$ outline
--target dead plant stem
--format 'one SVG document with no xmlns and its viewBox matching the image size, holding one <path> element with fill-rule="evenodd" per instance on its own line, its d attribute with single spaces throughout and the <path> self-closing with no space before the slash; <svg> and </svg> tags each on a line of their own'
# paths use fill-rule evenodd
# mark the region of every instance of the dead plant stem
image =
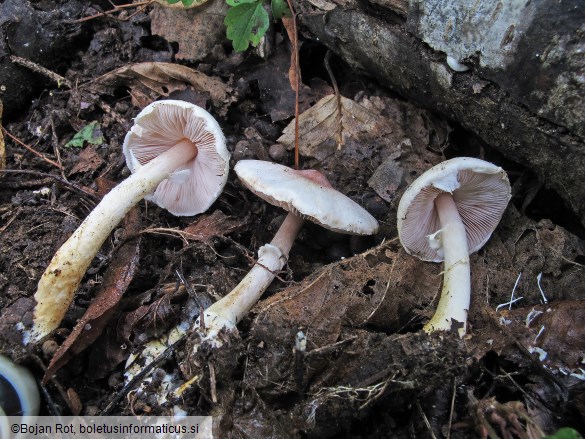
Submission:
<svg viewBox="0 0 585 439">
<path fill-rule="evenodd" d="M 56 167 L 62 171 L 64 169 L 62 165 L 50 159 L 43 154 L 39 152 L 16 137 L 6 130 L 4 127 L 0 127 L 0 128 L 4 134 L 18 144 L 22 146 L 29 151 L 40 158 Z"/>
<path fill-rule="evenodd" d="M 95 203 L 100 200 L 94 195 L 90 193 L 70 182 L 56 175 L 30 170 L 6 169 L 0 169 L 0 173 L 13 174 L 29 174 L 44 177 L 50 178 L 54 180 L 63 185 L 69 189 L 77 192 L 87 197 L 91 202 Z"/>
<path fill-rule="evenodd" d="M 153 0 L 148 0 L 148 1 L 119 5 L 113 5 L 113 9 L 89 16 L 83 17 L 79 19 L 66 21 L 67 23 L 72 24 L 80 23 L 92 20 L 97 18 L 110 16 L 115 13 L 125 9 L 135 7 L 139 8 L 138 10 L 142 9 L 155 1 Z M 132 17 L 133 13 L 131 16 L 126 18 L 126 20 Z"/>
<path fill-rule="evenodd" d="M 293 40 L 292 42 L 294 57 L 295 85 L 295 142 L 294 165 L 295 169 L 299 169 L 299 79 L 300 73 L 298 43 L 298 36 L 296 20 L 297 15 L 291 0 L 287 0 L 291 13 L 291 17 L 293 28 Z"/>
</svg>

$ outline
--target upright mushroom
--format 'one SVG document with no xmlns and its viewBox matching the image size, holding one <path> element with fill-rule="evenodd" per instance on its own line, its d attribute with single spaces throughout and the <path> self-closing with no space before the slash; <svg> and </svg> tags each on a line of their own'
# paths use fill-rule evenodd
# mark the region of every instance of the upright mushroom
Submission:
<svg viewBox="0 0 585 439">
<path fill-rule="evenodd" d="M 511 196 L 510 186 L 507 175 L 503 169 L 486 161 L 474 158 L 455 158 L 438 164 L 421 175 L 405 192 L 398 206 L 398 230 L 400 241 L 407 252 L 425 261 L 444 262 L 444 276 L 442 293 L 434 316 L 423 328 L 427 333 L 438 331 L 450 331 L 453 324 L 461 337 L 465 334 L 471 291 L 469 254 L 479 250 L 487 241 L 500 220 Z"/>
<path fill-rule="evenodd" d="M 135 119 L 135 123 L 125 138 L 123 150 L 132 175 L 109 192 L 57 252 L 39 281 L 35 298 L 37 303 L 34 313 L 33 327 L 30 336 L 33 341 L 39 340 L 57 327 L 61 321 L 87 268 L 107 237 L 129 210 L 145 197 L 177 216 L 195 215 L 208 209 L 220 194 L 227 180 L 229 161 L 229 154 L 225 146 L 225 139 L 218 124 L 210 114 L 198 106 L 181 101 L 165 100 L 152 103 L 143 109 Z"/>
<path fill-rule="evenodd" d="M 320 172 L 315 170 L 295 170 L 278 164 L 256 160 L 242 160 L 237 163 L 234 170 L 245 186 L 267 202 L 283 208 L 289 212 L 270 244 L 261 247 L 258 252 L 258 261 L 240 283 L 228 294 L 204 311 L 204 320 L 206 337 L 212 344 L 216 343 L 216 335 L 223 328 L 233 329 L 257 301 L 284 265 L 294 241 L 305 219 L 307 219 L 333 231 L 357 235 L 366 235 L 376 233 L 379 224 L 368 212 L 352 200 L 334 189 Z"/>
</svg>

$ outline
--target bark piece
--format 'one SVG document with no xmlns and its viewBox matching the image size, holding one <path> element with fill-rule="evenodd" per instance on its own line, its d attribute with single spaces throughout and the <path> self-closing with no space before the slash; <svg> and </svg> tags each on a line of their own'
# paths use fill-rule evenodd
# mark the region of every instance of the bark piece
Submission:
<svg viewBox="0 0 585 439">
<path fill-rule="evenodd" d="M 505 32 L 500 32 L 505 48 L 494 48 L 495 35 L 490 40 L 492 51 L 484 52 L 479 40 L 468 39 L 477 17 L 462 4 L 455 6 L 455 2 L 430 2 L 436 6 L 438 16 L 430 15 L 430 8 L 417 2 L 411 3 L 406 17 L 389 11 L 385 20 L 363 10 L 356 2 L 325 13 L 321 11 L 303 14 L 302 21 L 309 34 L 330 48 L 355 68 L 366 71 L 410 100 L 439 112 L 445 117 L 456 120 L 508 157 L 534 170 L 545 184 L 555 189 L 569 207 L 585 221 L 585 175 L 582 171 L 585 165 L 585 110 L 582 105 L 585 89 L 582 85 L 583 58 L 581 54 L 585 41 L 582 30 L 584 9 L 576 7 L 575 0 L 560 5 L 551 1 L 531 2 L 527 9 L 507 17 L 495 17 L 502 22 L 496 28 L 508 30 L 513 23 L 516 30 L 505 38 Z M 467 61 L 473 69 L 464 73 L 457 73 L 449 69 L 443 49 L 463 61 Z M 447 22 L 451 3 L 453 27 L 442 23 L 443 32 L 436 35 L 430 32 L 433 23 L 442 16 Z M 506 14 L 507 8 L 492 10 L 492 14 Z M 312 10 L 309 1 L 301 3 L 304 8 Z M 487 27 L 481 31 L 486 35 L 495 30 Z M 489 20 L 491 15 L 478 14 Z M 480 10 L 485 3 L 479 2 Z"/>
</svg>

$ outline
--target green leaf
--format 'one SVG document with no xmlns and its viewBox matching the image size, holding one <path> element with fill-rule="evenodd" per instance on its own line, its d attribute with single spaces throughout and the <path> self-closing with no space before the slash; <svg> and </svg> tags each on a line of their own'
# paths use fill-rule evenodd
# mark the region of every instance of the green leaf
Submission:
<svg viewBox="0 0 585 439">
<path fill-rule="evenodd" d="M 180 1 L 182 0 L 168 0 L 166 1 L 170 4 L 174 4 L 179 2 Z"/>
<path fill-rule="evenodd" d="M 234 7 L 238 6 L 242 4 L 251 3 L 249 4 L 256 3 L 263 3 L 259 0 L 226 0 L 226 3 L 230 6 Z"/>
<path fill-rule="evenodd" d="M 192 5 L 195 1 L 196 0 L 181 0 L 183 5 L 186 7 L 188 7 Z"/>
<path fill-rule="evenodd" d="M 560 429 L 552 435 L 547 436 L 543 439 L 582 439 L 582 436 L 575 430 L 571 428 L 566 427 Z"/>
<path fill-rule="evenodd" d="M 273 16 L 277 20 L 282 18 L 283 16 L 290 17 L 291 13 L 287 3 L 286 0 L 271 0 L 271 5 Z"/>
<path fill-rule="evenodd" d="M 259 42 L 268 29 L 269 23 L 269 17 L 261 1 L 254 3 L 243 3 L 229 9 L 225 18 L 224 23 L 227 27 L 227 36 L 232 42 L 234 49 L 238 52 L 242 52 L 246 50 L 250 44 L 255 47 Z"/>
<path fill-rule="evenodd" d="M 96 145 L 101 145 L 104 141 L 100 126 L 97 121 L 93 121 L 87 125 L 78 132 L 74 136 L 70 141 L 65 144 L 65 147 L 75 147 L 82 148 L 85 142 Z"/>
</svg>

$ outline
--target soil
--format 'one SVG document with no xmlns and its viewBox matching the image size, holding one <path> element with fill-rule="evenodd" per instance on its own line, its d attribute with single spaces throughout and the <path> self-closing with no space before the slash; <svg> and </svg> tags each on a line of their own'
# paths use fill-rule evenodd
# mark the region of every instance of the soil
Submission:
<svg viewBox="0 0 585 439">
<path fill-rule="evenodd" d="M 350 237 L 306 223 L 283 271 L 221 349 L 190 354 L 197 334 L 173 346 L 166 361 L 157 363 L 152 374 L 170 373 L 182 381 L 201 375 L 198 383 L 174 403 L 159 404 L 156 379 L 140 394 L 124 387 L 123 373 L 126 357 L 185 317 L 199 314 L 190 301 L 206 306 L 230 291 L 253 265 L 257 249 L 270 240 L 286 214 L 247 191 L 232 171 L 224 191 L 208 212 L 197 217 L 176 217 L 149 202 L 139 203 L 133 216 L 112 233 L 92 263 L 59 329 L 37 344 L 24 345 L 21 328 L 31 326 L 37 282 L 54 254 L 113 183 L 129 175 L 121 150 L 124 137 L 140 109 L 155 99 L 183 99 L 204 107 L 215 116 L 225 133 L 232 166 L 241 159 L 262 159 L 293 166 L 290 132 L 295 95 L 289 84 L 290 46 L 284 28 L 274 23 L 261 47 L 236 54 L 221 33 L 201 43 L 196 29 L 188 51 L 173 39 L 173 33 L 185 28 L 176 14 L 161 13 L 158 5 L 118 9 L 108 16 L 99 12 L 113 8 L 108 2 L 0 1 L 0 77 L 5 149 L 0 177 L 0 352 L 32 370 L 43 390 L 42 414 L 166 414 L 178 406 L 192 415 L 215 415 L 219 437 L 454 437 L 542 437 L 566 426 L 585 432 L 585 290 L 585 233 L 576 217 L 538 185 L 531 170 L 511 161 L 456 124 L 405 101 L 334 56 L 328 61 L 343 101 L 331 114 L 314 110 L 335 91 L 323 60 L 327 51 L 315 41 L 302 40 L 300 110 L 306 115 L 301 127 L 301 167 L 322 170 L 332 185 L 368 210 L 380 223 L 380 231 L 373 237 Z M 427 335 L 420 328 L 433 313 L 441 285 L 441 266 L 411 258 L 401 247 L 396 230 L 396 208 L 406 186 L 429 167 L 453 156 L 478 156 L 502 166 L 509 173 L 514 195 L 497 230 L 484 248 L 471 257 L 473 295 L 467 335 L 462 340 L 454 333 Z M 46 368 L 80 320 L 90 327 L 92 340 L 73 346 L 54 375 L 42 381 Z M 90 324 L 84 315 L 92 302 L 107 293 L 118 298 Z M 80 148 L 66 144 L 90 122 L 98 122 Z M 300 331 L 306 338 L 306 351 L 294 348 Z M 116 283 L 116 270 L 126 273 L 128 282 Z M 32 61 L 27 68 L 9 55 Z M 151 33 L 151 21 L 156 19 L 157 36 Z M 522 299 L 507 306 L 511 294 Z M 58 81 L 39 65 L 62 77 Z M 191 41 L 181 33 L 181 45 Z"/>
</svg>

